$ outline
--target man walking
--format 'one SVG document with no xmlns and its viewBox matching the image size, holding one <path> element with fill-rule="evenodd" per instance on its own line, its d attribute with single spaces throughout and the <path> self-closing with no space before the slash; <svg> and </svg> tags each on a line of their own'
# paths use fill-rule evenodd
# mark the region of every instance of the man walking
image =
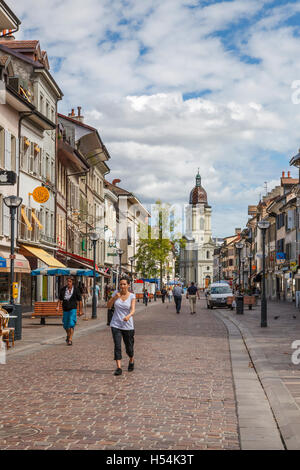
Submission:
<svg viewBox="0 0 300 470">
<path fill-rule="evenodd" d="M 188 287 L 187 292 L 187 299 L 189 299 L 190 308 L 191 312 L 190 310 L 191 315 L 196 313 L 196 297 L 197 295 L 199 301 L 200 299 L 200 298 L 198 290 L 194 282 L 191 282 L 191 285 Z"/>
<path fill-rule="evenodd" d="M 162 303 L 165 303 L 165 298 L 167 294 L 167 291 L 165 287 L 163 287 L 161 291 L 162 299 Z"/>
<path fill-rule="evenodd" d="M 184 292 L 180 284 L 178 284 L 174 287 L 173 292 L 173 294 L 176 307 L 176 311 L 178 315 L 179 314 L 181 309 L 182 295 Z"/>
<path fill-rule="evenodd" d="M 72 345 L 72 339 L 74 331 L 75 326 L 77 322 L 77 307 L 79 310 L 79 315 L 82 316 L 82 298 L 80 290 L 76 288 L 73 284 L 73 279 L 68 277 L 67 281 L 67 285 L 62 288 L 59 294 L 59 299 L 57 305 L 57 311 L 59 311 L 60 306 L 62 303 L 63 313 L 63 326 L 67 333 L 66 343 L 70 346 Z"/>
</svg>

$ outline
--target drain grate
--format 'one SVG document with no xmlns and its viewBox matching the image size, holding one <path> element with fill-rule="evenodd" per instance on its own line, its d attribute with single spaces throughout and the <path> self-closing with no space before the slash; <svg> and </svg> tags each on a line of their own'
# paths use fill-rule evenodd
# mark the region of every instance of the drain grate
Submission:
<svg viewBox="0 0 300 470">
<path fill-rule="evenodd" d="M 25 437 L 35 435 L 41 432 L 38 428 L 35 428 L 24 425 L 5 425 L 5 424 L 0 427 L 0 439 L 3 439 L 17 437 Z"/>
</svg>

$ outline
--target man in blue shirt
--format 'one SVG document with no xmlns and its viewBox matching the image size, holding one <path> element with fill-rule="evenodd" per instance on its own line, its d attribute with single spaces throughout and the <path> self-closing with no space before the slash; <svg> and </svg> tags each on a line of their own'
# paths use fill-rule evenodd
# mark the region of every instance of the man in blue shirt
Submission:
<svg viewBox="0 0 300 470">
<path fill-rule="evenodd" d="M 200 299 L 199 293 L 197 287 L 196 287 L 194 282 L 191 282 L 191 286 L 187 288 L 187 298 L 189 299 L 191 314 L 195 314 L 196 312 L 196 296 Z"/>
<path fill-rule="evenodd" d="M 176 307 L 176 311 L 178 315 L 180 312 L 182 299 L 182 295 L 184 292 L 180 284 L 177 284 L 173 289 L 173 294 Z"/>
</svg>

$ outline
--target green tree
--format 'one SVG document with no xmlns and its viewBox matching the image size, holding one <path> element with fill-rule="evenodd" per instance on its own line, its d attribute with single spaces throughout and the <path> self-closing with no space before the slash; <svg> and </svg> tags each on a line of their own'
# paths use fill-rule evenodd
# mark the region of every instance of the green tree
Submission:
<svg viewBox="0 0 300 470">
<path fill-rule="evenodd" d="M 153 227 L 145 226 L 139 228 L 140 236 L 136 258 L 138 271 L 149 277 L 155 277 L 160 276 L 160 282 L 162 286 L 163 271 L 167 268 L 168 259 L 171 253 L 178 257 L 180 247 L 184 245 L 184 239 L 175 230 L 179 222 L 175 220 L 174 213 L 170 204 L 164 204 L 158 200 L 155 205 L 151 216 L 155 223 Z"/>
</svg>

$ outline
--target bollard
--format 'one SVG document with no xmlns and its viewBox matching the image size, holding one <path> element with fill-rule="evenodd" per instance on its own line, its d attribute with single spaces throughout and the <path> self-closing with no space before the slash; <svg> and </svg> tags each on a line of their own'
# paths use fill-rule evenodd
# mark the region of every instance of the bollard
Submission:
<svg viewBox="0 0 300 470">
<path fill-rule="evenodd" d="M 244 312 L 244 300 L 243 295 L 240 295 L 236 296 L 236 313 L 239 314 L 243 314 Z"/>
</svg>

